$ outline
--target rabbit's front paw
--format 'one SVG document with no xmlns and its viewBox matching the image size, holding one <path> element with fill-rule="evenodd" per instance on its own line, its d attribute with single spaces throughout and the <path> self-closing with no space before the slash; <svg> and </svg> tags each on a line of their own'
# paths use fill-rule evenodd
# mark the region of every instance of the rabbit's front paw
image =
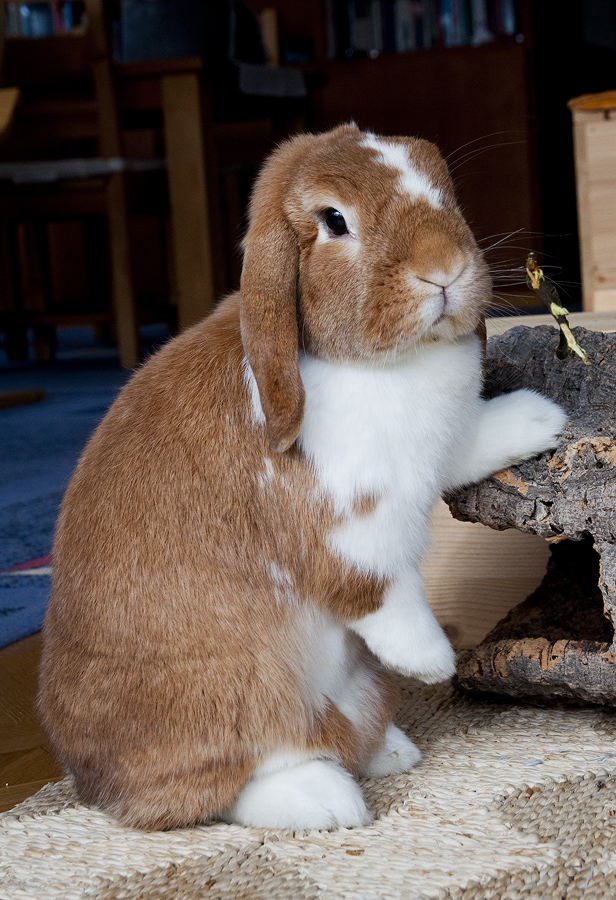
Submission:
<svg viewBox="0 0 616 900">
<path fill-rule="evenodd" d="M 453 677 L 456 671 L 456 656 L 452 646 L 444 633 L 440 631 L 440 634 L 431 636 L 430 644 L 421 646 L 417 642 L 413 649 L 411 663 L 403 674 L 409 675 L 427 684 L 433 684 L 447 681 Z"/>
<path fill-rule="evenodd" d="M 489 403 L 498 403 L 502 428 L 498 432 L 497 438 L 500 444 L 505 447 L 508 458 L 507 465 L 516 463 L 557 446 L 558 440 L 567 420 L 567 415 L 563 409 L 551 400 L 533 391 L 524 389 L 497 398 Z"/>
<path fill-rule="evenodd" d="M 404 599 L 405 585 L 396 585 L 383 603 L 380 609 L 353 623 L 351 627 L 363 638 L 369 648 L 385 666 L 404 675 L 415 677 L 427 683 L 436 683 L 448 680 L 455 674 L 455 652 L 424 599 L 420 602 L 410 603 Z"/>
</svg>

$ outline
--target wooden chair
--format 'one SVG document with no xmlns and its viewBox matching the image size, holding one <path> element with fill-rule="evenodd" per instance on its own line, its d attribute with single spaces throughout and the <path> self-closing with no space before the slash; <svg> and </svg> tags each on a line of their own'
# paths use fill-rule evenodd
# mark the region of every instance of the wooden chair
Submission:
<svg viewBox="0 0 616 900">
<path fill-rule="evenodd" d="M 51 311 L 45 288 L 42 224 L 49 216 L 105 214 L 108 222 L 114 319 L 123 366 L 133 366 L 138 358 L 136 302 L 128 226 L 129 199 L 152 202 L 157 192 L 139 190 L 139 178 L 161 179 L 161 173 L 128 173 L 125 168 L 143 167 L 147 160 L 126 160 L 126 124 L 134 135 L 139 122 L 160 138 L 160 148 L 150 147 L 150 156 L 165 156 L 168 177 L 158 200 L 170 206 L 168 270 L 169 292 L 176 304 L 178 327 L 187 327 L 211 310 L 216 298 L 239 284 L 240 257 L 237 248 L 250 183 L 261 162 L 280 139 L 302 128 L 309 98 L 300 91 L 290 91 L 290 99 L 281 99 L 278 89 L 269 96 L 253 79 L 274 74 L 291 80 L 300 73 L 288 70 L 272 73 L 231 60 L 219 65 L 198 57 L 113 63 L 106 15 L 112 0 L 86 0 L 89 28 L 86 37 L 62 36 L 51 39 L 8 42 L 4 74 L 22 87 L 23 98 L 11 142 L 0 155 L 0 180 L 3 171 L 2 156 L 23 162 L 30 157 L 33 145 L 47 144 L 47 157 L 57 169 L 64 142 L 95 142 L 88 165 L 99 165 L 98 177 L 64 179 L 54 184 L 9 185 L 0 181 L 0 254 L 0 329 L 3 325 L 14 356 L 22 352 L 26 324 L 33 329 L 39 358 L 51 355 L 54 325 L 67 322 Z M 19 253 L 29 273 L 26 295 L 6 274 Z M 90 310 L 71 321 L 106 322 L 102 312 Z M 13 222 L 20 221 L 20 246 L 16 245 Z M 105 165 L 118 165 L 120 169 L 105 173 Z M 155 130 L 148 126 L 162 113 Z"/>
<path fill-rule="evenodd" d="M 0 88 L 0 141 L 4 140 L 12 124 L 20 93 L 18 88 L 12 87 Z M 3 15 L 0 15 L 0 68 L 1 70 L 5 39 L 5 19 Z"/>
<path fill-rule="evenodd" d="M 0 88 L 0 143 L 4 140 L 12 125 L 20 93 L 18 88 Z M 4 391 L 3 389 L 0 393 L 0 409 L 39 401 L 45 398 L 44 392 L 39 390 Z M 4 17 L 0 15 L 0 66 L 3 54 L 5 31 L 5 22 Z"/>
<path fill-rule="evenodd" d="M 10 87 L 0 88 L 0 143 L 4 141 L 9 133 L 13 123 L 16 108 L 19 101 L 20 93 L 18 88 Z M 4 51 L 6 19 L 4 13 L 4 6 L 0 3 L 0 70 L 1 70 Z M 0 259 L 0 264 L 6 261 Z M 0 310 L 2 305 L 0 300 Z"/>
<path fill-rule="evenodd" d="M 13 116 L 15 130 L 2 149 L 1 156 L 11 164 L 0 164 L 0 228 L 0 327 L 6 332 L 8 353 L 15 358 L 24 355 L 26 328 L 33 328 L 38 358 L 53 357 L 56 324 L 114 324 L 122 366 L 134 367 L 139 359 L 137 316 L 129 234 L 127 169 L 141 166 L 125 161 L 112 65 L 110 32 L 104 0 L 85 0 L 88 25 L 86 35 L 60 35 L 44 39 L 7 41 L 5 49 L 5 77 L 20 87 L 23 101 Z M 50 285 L 45 270 L 45 226 L 51 219 L 106 217 L 110 268 L 111 310 L 86 309 L 76 314 L 58 314 L 50 301 Z M 16 272 L 16 260 L 20 257 L 22 272 Z M 156 177 L 161 187 L 161 172 Z"/>
</svg>

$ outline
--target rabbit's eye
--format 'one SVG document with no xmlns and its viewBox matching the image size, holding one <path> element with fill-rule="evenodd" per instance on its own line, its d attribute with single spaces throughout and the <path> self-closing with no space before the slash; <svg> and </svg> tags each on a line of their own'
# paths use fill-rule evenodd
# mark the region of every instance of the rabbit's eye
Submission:
<svg viewBox="0 0 616 900">
<path fill-rule="evenodd" d="M 337 209 L 330 208 L 325 211 L 324 218 L 326 226 L 333 235 L 337 236 L 341 236 L 349 233 L 344 217 Z"/>
</svg>

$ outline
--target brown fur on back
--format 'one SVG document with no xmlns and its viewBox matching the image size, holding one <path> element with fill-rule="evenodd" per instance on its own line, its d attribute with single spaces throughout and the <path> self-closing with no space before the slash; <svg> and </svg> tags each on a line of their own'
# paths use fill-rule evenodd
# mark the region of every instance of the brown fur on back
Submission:
<svg viewBox="0 0 616 900">
<path fill-rule="evenodd" d="M 294 573 L 295 591 L 343 619 L 365 614 L 378 607 L 384 585 L 350 570 L 328 552 L 321 537 L 334 523 L 334 512 L 319 493 L 313 471 L 297 450 L 281 456 L 270 450 L 264 426 L 253 426 L 243 374 L 237 295 L 224 302 L 215 315 L 172 342 L 135 375 L 89 443 L 65 496 L 54 547 L 55 571 L 53 593 L 45 625 L 39 706 L 55 747 L 85 800 L 107 807 L 127 824 L 150 828 L 167 828 L 213 818 L 233 801 L 262 754 L 282 746 L 330 748 L 353 772 L 379 747 L 392 710 L 392 684 L 358 639 L 358 650 L 374 668 L 379 694 L 372 731 L 361 736 L 335 707 L 316 712 L 306 697 L 298 670 L 302 634 L 297 629 L 297 610 L 283 599 L 272 603 L 271 564 Z M 266 478 L 266 459 L 275 476 Z"/>
</svg>

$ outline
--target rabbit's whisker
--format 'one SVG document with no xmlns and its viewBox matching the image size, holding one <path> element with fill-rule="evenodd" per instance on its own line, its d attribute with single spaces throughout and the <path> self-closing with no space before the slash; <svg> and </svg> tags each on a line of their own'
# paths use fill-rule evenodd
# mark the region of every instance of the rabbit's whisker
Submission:
<svg viewBox="0 0 616 900">
<path fill-rule="evenodd" d="M 445 158 L 448 163 L 452 162 L 454 163 L 460 158 L 456 156 L 462 150 L 476 143 L 498 137 L 500 135 L 513 135 L 523 133 L 521 129 L 507 129 L 485 134 L 481 136 L 466 142 L 450 153 Z"/>
<path fill-rule="evenodd" d="M 491 150 L 501 147 L 513 146 L 526 143 L 526 141 L 511 141 L 509 142 L 500 142 L 472 151 L 464 155 L 455 161 L 455 164 L 450 166 L 449 168 L 452 175 L 463 165 Z"/>
</svg>

